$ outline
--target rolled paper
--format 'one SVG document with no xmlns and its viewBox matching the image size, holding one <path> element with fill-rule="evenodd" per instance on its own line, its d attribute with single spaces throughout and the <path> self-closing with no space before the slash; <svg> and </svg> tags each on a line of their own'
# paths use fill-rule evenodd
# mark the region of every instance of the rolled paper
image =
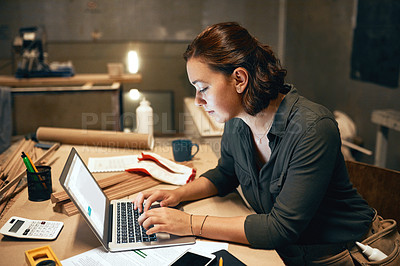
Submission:
<svg viewBox="0 0 400 266">
<path fill-rule="evenodd" d="M 59 142 L 65 144 L 95 146 L 138 149 L 153 149 L 154 145 L 154 140 L 153 136 L 148 134 L 128 133 L 116 131 L 96 130 L 76 129 L 66 128 L 38 127 L 36 134 L 36 138 L 41 141 Z"/>
</svg>

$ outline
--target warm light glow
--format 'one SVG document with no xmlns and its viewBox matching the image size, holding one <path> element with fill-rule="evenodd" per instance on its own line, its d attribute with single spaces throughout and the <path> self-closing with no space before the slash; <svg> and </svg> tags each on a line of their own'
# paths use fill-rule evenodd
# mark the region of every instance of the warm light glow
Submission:
<svg viewBox="0 0 400 266">
<path fill-rule="evenodd" d="M 128 52 L 128 71 L 133 74 L 138 72 L 139 66 L 139 60 L 138 55 L 136 51 L 131 50 L 131 51 Z"/>
<path fill-rule="evenodd" d="M 133 100 L 135 101 L 139 100 L 139 99 L 141 95 L 141 94 L 138 89 L 130 89 L 129 93 L 129 97 Z"/>
</svg>

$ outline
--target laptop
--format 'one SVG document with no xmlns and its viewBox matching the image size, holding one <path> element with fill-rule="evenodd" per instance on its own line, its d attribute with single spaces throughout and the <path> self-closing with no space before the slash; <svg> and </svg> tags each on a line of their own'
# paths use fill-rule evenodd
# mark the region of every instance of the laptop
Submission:
<svg viewBox="0 0 400 266">
<path fill-rule="evenodd" d="M 112 252 L 116 251 L 140 249 L 189 244 L 195 244 L 195 237 L 191 236 L 178 236 L 165 233 L 159 233 L 147 236 L 143 227 L 138 224 L 137 219 L 140 215 L 137 210 L 133 210 L 133 205 L 132 200 L 126 199 L 114 200 L 110 201 L 104 193 L 98 184 L 75 148 L 72 148 L 60 177 L 60 183 L 83 217 L 89 226 L 106 250 Z"/>
</svg>

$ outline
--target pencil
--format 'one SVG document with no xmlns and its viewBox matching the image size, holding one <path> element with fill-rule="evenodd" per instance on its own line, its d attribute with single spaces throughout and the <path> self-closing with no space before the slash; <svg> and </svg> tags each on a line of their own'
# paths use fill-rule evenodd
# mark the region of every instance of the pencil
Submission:
<svg viewBox="0 0 400 266">
<path fill-rule="evenodd" d="M 36 174 L 37 172 L 38 174 L 38 171 L 35 165 L 28 154 L 23 152 L 22 152 L 28 159 L 32 167 Z M 44 181 L 42 177 L 39 174 L 37 175 L 42 184 L 45 189 L 47 189 L 47 187 L 45 183 L 42 181 Z"/>
<path fill-rule="evenodd" d="M 27 153 L 21 152 L 24 154 L 25 154 L 33 168 L 36 174 L 37 172 L 38 174 L 38 171 L 36 167 L 30 157 Z"/>
<path fill-rule="evenodd" d="M 219 266 L 223 266 L 223 259 L 224 258 L 220 257 L 219 262 Z"/>
</svg>

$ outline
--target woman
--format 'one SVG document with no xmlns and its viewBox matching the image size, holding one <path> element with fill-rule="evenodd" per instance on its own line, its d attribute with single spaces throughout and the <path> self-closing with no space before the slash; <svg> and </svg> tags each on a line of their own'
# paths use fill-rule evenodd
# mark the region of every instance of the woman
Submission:
<svg viewBox="0 0 400 266">
<path fill-rule="evenodd" d="M 196 89 L 195 104 L 201 107 L 218 122 L 226 123 L 221 142 L 221 157 L 216 168 L 208 171 L 195 181 L 171 191 L 161 190 L 140 193 L 135 200 L 135 208 L 142 210 L 142 203 L 147 199 L 140 221 L 146 229 L 154 225 L 147 233 L 164 232 L 180 235 L 196 235 L 208 238 L 247 244 L 257 248 L 276 249 L 286 264 L 303 264 L 328 258 L 345 250 L 345 244 L 362 239 L 368 231 L 375 213 L 360 196 L 351 185 L 340 148 L 341 142 L 337 125 L 333 116 L 327 109 L 300 96 L 294 86 L 283 83 L 286 72 L 280 65 L 269 46 L 261 44 L 237 23 L 221 23 L 209 27 L 197 36 L 184 54 L 189 80 Z M 183 201 L 189 201 L 216 195 L 223 196 L 235 190 L 240 185 L 246 199 L 257 214 L 241 217 L 212 217 L 192 215 L 170 208 L 148 209 L 151 203 L 159 200 L 162 207 L 174 206 Z"/>
</svg>

